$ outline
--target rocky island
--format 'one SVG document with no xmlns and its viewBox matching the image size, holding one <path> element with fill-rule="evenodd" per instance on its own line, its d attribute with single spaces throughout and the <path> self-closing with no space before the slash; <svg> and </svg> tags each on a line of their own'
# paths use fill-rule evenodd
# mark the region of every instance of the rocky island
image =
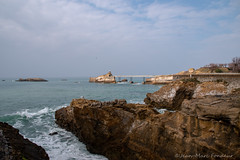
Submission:
<svg viewBox="0 0 240 160">
<path fill-rule="evenodd" d="M 47 154 L 43 148 L 33 143 L 27 139 L 26 139 L 21 135 L 19 134 L 19 130 L 16 129 L 6 123 L 0 122 L 0 159 L 3 160 L 48 160 L 49 158 Z"/>
<path fill-rule="evenodd" d="M 80 140 L 86 144 L 87 148 L 90 152 L 104 155 L 111 160 L 119 160 L 123 159 L 128 160 L 136 159 L 141 160 L 164 160 L 181 158 L 196 159 L 202 158 L 209 159 L 235 159 L 240 158 L 240 81 L 235 81 L 227 82 L 222 80 L 207 82 L 201 82 L 195 79 L 179 80 L 164 86 L 154 93 L 149 93 L 144 100 L 146 104 L 129 104 L 124 100 L 117 100 L 109 102 L 102 102 L 94 100 L 80 99 L 73 99 L 69 107 L 59 109 L 55 113 L 56 123 L 63 128 L 74 133 Z M 167 109 L 163 114 L 158 112 L 159 109 Z"/>
<path fill-rule="evenodd" d="M 20 78 L 17 80 L 15 81 L 22 82 L 47 82 L 48 80 L 40 78 L 30 78 L 22 79 L 24 78 Z"/>
<path fill-rule="evenodd" d="M 116 83 L 115 76 L 113 76 L 111 72 L 110 70 L 107 74 L 96 77 L 91 77 L 89 78 L 89 82 L 102 83 Z"/>
</svg>

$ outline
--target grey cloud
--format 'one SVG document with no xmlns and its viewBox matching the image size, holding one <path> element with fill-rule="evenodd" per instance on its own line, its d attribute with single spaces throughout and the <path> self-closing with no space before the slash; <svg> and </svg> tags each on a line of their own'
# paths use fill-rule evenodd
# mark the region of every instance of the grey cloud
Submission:
<svg viewBox="0 0 240 160">
<path fill-rule="evenodd" d="M 137 73 L 156 74 L 177 72 L 188 67 L 197 67 L 203 64 L 198 61 L 199 55 L 207 59 L 209 54 L 230 59 L 240 50 L 238 46 L 227 43 L 239 43 L 240 37 L 235 35 L 239 30 L 236 29 L 239 25 L 235 7 L 230 4 L 219 9 L 215 8 L 211 8 L 198 10 L 191 6 L 181 6 L 172 2 L 163 4 L 155 2 L 156 3 L 133 6 L 128 1 L 120 0 L 115 1 L 99 0 L 82 1 L 52 0 L 38 0 L 34 1 L 30 0 L 11 0 L 5 1 L 1 0 L 0 5 L 0 76 L 40 75 L 47 76 L 88 76 L 92 74 L 105 72 L 110 69 L 114 72 Z M 225 46 L 226 50 L 232 50 L 226 57 L 224 52 L 219 50 L 215 45 Z M 230 19 L 234 22 L 228 26 L 229 22 L 221 17 L 230 17 L 233 15 L 237 17 Z M 215 25 L 209 24 L 209 17 Z M 227 35 L 226 30 L 232 32 Z M 215 60 L 211 57 L 208 61 Z M 223 40 L 218 41 L 219 38 Z"/>
</svg>

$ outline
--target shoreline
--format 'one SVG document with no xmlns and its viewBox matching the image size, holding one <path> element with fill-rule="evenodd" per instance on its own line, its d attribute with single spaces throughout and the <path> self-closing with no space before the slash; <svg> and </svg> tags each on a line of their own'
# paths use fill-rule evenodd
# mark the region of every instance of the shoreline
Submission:
<svg viewBox="0 0 240 160">
<path fill-rule="evenodd" d="M 90 77 L 89 80 L 90 83 L 112 83 L 117 84 L 115 83 L 123 82 L 134 83 L 133 78 L 134 77 L 139 77 L 143 78 L 142 84 L 164 85 L 171 83 L 177 80 L 190 79 L 195 79 L 195 80 L 200 82 L 211 81 L 224 81 L 229 82 L 236 81 L 240 81 L 240 73 L 186 73 L 180 74 L 160 75 L 154 75 L 156 76 L 147 75 L 146 76 L 150 77 L 151 76 L 151 78 L 147 78 L 143 76 L 145 75 L 136 75 L 123 76 L 115 76 L 110 72 L 106 73 L 108 74 L 98 76 L 96 77 Z M 117 82 L 116 77 L 121 78 L 121 77 L 125 79 L 122 80 L 120 78 Z M 131 79 L 129 80 L 129 82 L 127 78 Z"/>
<path fill-rule="evenodd" d="M 147 159 L 151 160 L 160 159 L 172 159 L 182 157 L 204 156 L 211 155 L 215 158 L 230 156 L 234 158 L 239 157 L 239 150 L 240 140 L 238 134 L 240 130 L 240 120 L 238 116 L 240 113 L 240 105 L 238 101 L 240 94 L 240 81 L 227 83 L 223 82 L 215 82 L 183 81 L 179 80 L 164 86 L 154 93 L 147 93 L 145 100 L 145 104 L 138 104 L 126 103 L 126 100 L 117 100 L 104 102 L 93 100 L 83 99 L 73 99 L 69 106 L 60 109 L 55 112 L 56 123 L 61 127 L 75 134 L 80 140 L 86 144 L 89 151 L 93 153 L 101 154 L 110 159 Z M 158 112 L 155 109 L 165 109 L 163 114 Z"/>
</svg>

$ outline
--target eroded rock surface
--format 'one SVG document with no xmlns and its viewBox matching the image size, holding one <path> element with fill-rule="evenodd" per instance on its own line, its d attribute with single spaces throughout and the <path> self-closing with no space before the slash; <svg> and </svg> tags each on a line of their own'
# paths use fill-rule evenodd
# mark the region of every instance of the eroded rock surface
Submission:
<svg viewBox="0 0 240 160">
<path fill-rule="evenodd" d="M 3 160 L 48 160 L 49 158 L 47 154 L 43 148 L 33 143 L 19 134 L 19 130 L 16 129 L 6 123 L 4 123 L 0 122 L 0 159 Z"/>
<path fill-rule="evenodd" d="M 145 103 L 153 106 L 159 108 L 164 108 L 172 110 L 179 110 L 182 103 L 184 99 L 191 99 L 194 93 L 195 87 L 196 89 L 197 82 L 189 82 L 177 81 L 173 83 L 171 83 L 169 84 L 164 86 L 157 91 L 153 93 L 148 93 L 145 99 L 144 100 Z"/>
<path fill-rule="evenodd" d="M 164 160 L 175 159 L 182 155 L 191 155 L 196 157 L 190 159 L 197 159 L 196 155 L 202 155 L 210 159 L 220 159 L 219 156 L 223 159 L 231 158 L 236 160 L 240 155 L 240 149 L 239 102 L 240 95 L 237 89 L 226 97 L 215 96 L 214 102 L 212 97 L 208 97 L 214 95 L 206 95 L 209 99 L 201 98 L 197 99 L 193 97 L 195 89 L 198 84 L 193 82 L 178 82 L 174 85 L 170 83 L 169 91 L 172 87 L 174 91 L 170 91 L 165 95 L 170 95 L 170 101 L 164 100 L 164 96 L 162 97 L 163 101 L 159 101 L 155 104 L 160 103 L 164 103 L 173 109 L 175 104 L 179 105 L 174 112 L 166 112 L 162 115 L 156 111 L 153 104 L 148 105 L 134 104 L 127 104 L 125 100 L 117 100 L 110 102 L 101 102 L 93 100 L 79 99 L 74 99 L 68 107 L 60 109 L 55 112 L 56 123 L 60 126 L 72 132 L 82 141 L 86 144 L 88 149 L 92 152 L 104 155 L 111 160 L 119 160 L 123 159 L 130 160 L 134 159 L 143 160 Z M 164 93 L 168 91 L 168 87 L 163 87 L 163 91 L 158 91 Z M 178 93 L 182 94 L 183 98 L 174 98 Z M 207 105 L 199 108 L 199 103 Z M 171 100 L 180 100 L 180 102 L 171 102 Z M 222 117 L 218 115 L 227 113 Z M 218 106 L 219 102 L 223 105 Z M 223 109 L 218 109 L 222 107 L 226 107 Z M 225 109 L 228 110 L 223 113 Z"/>
</svg>

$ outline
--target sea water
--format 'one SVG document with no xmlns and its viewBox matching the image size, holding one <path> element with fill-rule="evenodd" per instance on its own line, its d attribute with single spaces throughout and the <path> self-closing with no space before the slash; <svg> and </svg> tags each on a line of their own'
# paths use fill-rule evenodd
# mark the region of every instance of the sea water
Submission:
<svg viewBox="0 0 240 160">
<path fill-rule="evenodd" d="M 69 105 L 72 99 L 83 97 L 87 99 L 91 99 L 103 101 L 109 101 L 117 99 L 126 99 L 128 103 L 144 103 L 143 101 L 146 96 L 146 93 L 157 91 L 161 86 L 157 85 L 142 85 L 140 79 L 132 79 L 137 82 L 133 84 L 125 83 L 111 84 L 89 83 L 87 78 L 71 78 L 67 79 L 53 78 L 48 80 L 48 82 L 16 82 L 15 79 L 0 79 L 0 121 L 8 123 L 19 130 L 24 137 L 41 146 L 45 149 L 51 159 L 55 160 L 71 160 L 75 159 L 88 160 L 103 160 L 107 159 L 106 157 L 89 153 L 83 143 L 79 142 L 77 138 L 71 133 L 59 127 L 55 123 L 55 119 L 54 114 L 56 110 Z M 55 132 L 59 133 L 54 135 L 48 135 Z"/>
</svg>

